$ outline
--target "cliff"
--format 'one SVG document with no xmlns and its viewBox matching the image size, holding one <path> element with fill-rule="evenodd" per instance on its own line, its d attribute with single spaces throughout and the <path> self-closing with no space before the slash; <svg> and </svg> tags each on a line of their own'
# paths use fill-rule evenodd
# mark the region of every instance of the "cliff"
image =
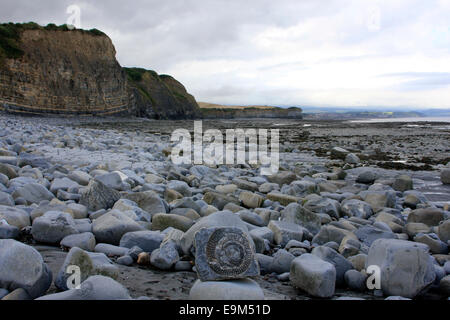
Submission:
<svg viewBox="0 0 450 320">
<path fill-rule="evenodd" d="M 297 119 L 302 119 L 302 109 L 297 107 L 284 108 L 269 106 L 228 106 L 218 105 L 201 102 L 199 102 L 200 112 L 203 119 L 218 119 L 216 118 L 225 119 L 248 118 L 274 118 Z"/>
<path fill-rule="evenodd" d="M 143 70 L 140 78 L 133 75 L 132 69 L 122 68 L 115 58 L 116 52 L 111 40 L 107 35 L 95 29 L 88 31 L 75 29 L 70 31 L 65 25 L 58 27 L 52 24 L 42 27 L 34 23 L 20 24 L 0 24 L 0 109 L 16 113 L 39 114 L 45 113 L 66 114 L 109 115 L 123 114 L 156 118 L 174 118 L 191 117 L 196 114 L 197 106 L 195 100 L 178 81 L 168 76 L 159 76 L 154 72 Z"/>
<path fill-rule="evenodd" d="M 193 96 L 188 93 L 183 85 L 172 77 L 167 75 L 159 75 L 155 72 L 151 70 L 147 70 L 140 68 L 124 68 L 128 76 L 130 95 L 135 98 L 131 102 L 132 108 L 135 114 L 142 117 L 147 117 L 159 119 L 177 119 L 198 117 L 198 105 Z"/>
</svg>

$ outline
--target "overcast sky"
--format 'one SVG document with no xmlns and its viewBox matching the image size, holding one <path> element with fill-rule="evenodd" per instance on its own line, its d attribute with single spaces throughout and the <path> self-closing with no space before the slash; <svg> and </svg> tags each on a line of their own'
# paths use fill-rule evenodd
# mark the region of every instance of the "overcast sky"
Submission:
<svg viewBox="0 0 450 320">
<path fill-rule="evenodd" d="M 79 1 L 51 0 L 1 0 L 0 20 L 17 22 L 34 21 L 44 25 L 50 22 L 65 24 L 70 16 L 66 11 L 69 5 L 78 5 L 81 10 L 80 27 L 87 29 L 95 27 L 107 33 L 112 39 L 117 51 L 117 58 L 122 66 L 139 66 L 172 75 L 183 83 L 198 101 L 228 104 L 247 104 L 367 107 L 450 108 L 450 0 L 392 0 L 388 1 L 364 0 L 248 0 L 244 1 L 222 0 L 138 0 L 132 1 L 112 0 Z"/>
</svg>

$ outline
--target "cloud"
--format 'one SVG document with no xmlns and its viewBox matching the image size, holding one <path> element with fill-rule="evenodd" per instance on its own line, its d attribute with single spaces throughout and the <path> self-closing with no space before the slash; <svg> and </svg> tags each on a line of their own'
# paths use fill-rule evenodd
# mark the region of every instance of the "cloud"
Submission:
<svg viewBox="0 0 450 320">
<path fill-rule="evenodd" d="M 435 88 L 446 87 L 450 87 L 450 72 L 405 72 L 401 73 L 393 73 L 380 76 L 385 77 L 389 77 L 398 78 L 401 82 L 398 86 L 399 89 L 416 91 L 417 90 L 427 90 Z"/>
<path fill-rule="evenodd" d="M 107 33 L 115 43 L 118 61 L 125 66 L 139 66 L 170 74 L 181 81 L 198 100 L 217 103 L 336 106 L 358 107 L 397 106 L 450 108 L 449 80 L 450 62 L 450 0 L 421 1 L 417 0 L 326 0 L 316 1 L 294 0 L 250 0 L 246 1 L 228 0 L 169 0 L 137 0 L 132 3 L 116 0 L 77 1 L 73 0 L 44 0 L 31 2 L 23 0 L 2 0 L 1 21 L 35 21 L 42 24 L 53 22 L 60 24 L 65 23 L 68 17 L 65 9 L 74 3 L 81 7 L 81 24 L 83 28 L 97 28 Z"/>
</svg>

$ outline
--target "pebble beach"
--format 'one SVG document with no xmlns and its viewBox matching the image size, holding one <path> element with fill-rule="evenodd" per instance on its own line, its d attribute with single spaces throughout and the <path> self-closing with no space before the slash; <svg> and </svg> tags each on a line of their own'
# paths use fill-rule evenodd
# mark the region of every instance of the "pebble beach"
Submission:
<svg viewBox="0 0 450 320">
<path fill-rule="evenodd" d="M 169 157 L 174 144 L 170 140 L 171 133 L 178 128 L 193 129 L 193 121 L 161 121 L 141 119 L 23 117 L 0 113 L 0 299 L 10 300 L 125 299 L 209 299 L 208 292 L 214 287 L 215 299 L 228 299 L 230 290 L 236 299 L 267 300 L 344 299 L 421 299 L 446 300 L 450 295 L 450 127 L 448 123 L 357 123 L 341 121 L 308 121 L 283 119 L 221 120 L 202 121 L 205 128 L 274 128 L 280 130 L 280 163 L 278 173 L 270 176 L 260 175 L 259 167 L 254 165 L 174 165 Z M 243 279 L 224 281 L 200 281 L 197 271 L 194 238 L 199 229 L 215 227 L 238 228 L 250 241 L 258 273 Z M 81 271 L 81 290 L 68 286 L 67 266 L 77 265 Z M 377 288 L 368 288 L 368 267 L 376 265 L 380 269 L 381 283 Z"/>
</svg>

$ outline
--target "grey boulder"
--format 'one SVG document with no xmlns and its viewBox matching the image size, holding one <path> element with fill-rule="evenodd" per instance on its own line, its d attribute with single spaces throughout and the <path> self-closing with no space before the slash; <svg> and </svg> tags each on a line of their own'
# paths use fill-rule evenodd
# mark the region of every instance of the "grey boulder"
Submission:
<svg viewBox="0 0 450 320">
<path fill-rule="evenodd" d="M 301 225 L 307 229 L 314 234 L 318 233 L 321 227 L 321 220 L 319 216 L 315 213 L 303 207 L 297 203 L 291 203 L 286 207 L 282 213 L 282 220 L 288 222 L 295 223 Z"/>
<path fill-rule="evenodd" d="M 367 169 L 363 171 L 357 176 L 356 182 L 358 183 L 371 184 L 378 178 L 378 175 L 375 170 L 371 169 Z"/>
<path fill-rule="evenodd" d="M 15 204 L 15 202 L 13 198 L 10 194 L 3 192 L 0 191 L 0 205 L 9 206 L 14 206 Z"/>
<path fill-rule="evenodd" d="M 346 215 L 350 217 L 355 217 L 363 219 L 368 219 L 373 213 L 371 206 L 367 203 L 363 201 L 355 199 L 349 199 L 351 200 L 346 200 L 341 203 L 341 209 L 344 215 Z"/>
<path fill-rule="evenodd" d="M 180 258 L 175 243 L 172 241 L 168 241 L 161 245 L 161 247 L 155 250 L 151 253 L 150 260 L 151 265 L 159 269 L 164 270 L 170 270 Z"/>
<path fill-rule="evenodd" d="M 379 239 L 374 241 L 369 251 L 366 263 L 366 268 L 373 265 L 379 266 L 381 274 L 381 289 L 385 295 L 401 296 L 409 298 L 413 298 L 428 288 L 433 282 L 436 276 L 432 259 L 428 252 L 428 248 L 426 245 L 403 240 L 383 239 Z"/>
<path fill-rule="evenodd" d="M 44 294 L 50 286 L 52 281 L 52 272 L 44 262 L 42 257 L 39 252 L 32 247 L 11 239 L 5 240 L 0 240 L 0 287 L 5 288 L 10 291 L 20 288 L 24 289 L 31 298 L 36 298 Z"/>
<path fill-rule="evenodd" d="M 283 247 L 291 240 L 295 240 L 302 241 L 304 233 L 304 228 L 297 224 L 283 221 L 277 221 L 271 220 L 268 226 L 269 229 L 273 232 L 274 236 L 274 242 L 279 245 Z"/>
<path fill-rule="evenodd" d="M 151 191 L 147 191 L 143 192 L 139 192 L 126 194 L 124 198 L 135 202 L 138 206 L 140 208 L 146 212 L 151 215 L 159 213 L 166 213 L 167 211 L 166 207 L 162 199 L 155 192 Z"/>
<path fill-rule="evenodd" d="M 24 210 L 17 208 L 9 206 L 0 205 L 0 220 L 4 220 L 10 225 L 17 227 L 18 229 L 22 229 L 23 228 L 31 225 L 30 214 Z"/>
<path fill-rule="evenodd" d="M 364 226 L 357 229 L 354 233 L 362 243 L 369 247 L 370 247 L 375 240 L 383 238 L 384 239 L 397 239 L 397 235 L 390 231 L 381 230 L 372 226 Z"/>
<path fill-rule="evenodd" d="M 444 184 L 450 184 L 450 169 L 443 169 L 441 172 L 440 179 L 441 177 L 441 182 Z"/>
<path fill-rule="evenodd" d="M 101 182 L 94 179 L 89 182 L 88 186 L 84 188 L 81 192 L 81 197 L 79 203 L 84 205 L 91 211 L 97 211 L 101 209 L 108 209 L 112 207 L 120 198 L 120 193 L 113 189 L 108 187 Z"/>
<path fill-rule="evenodd" d="M 32 229 L 31 233 L 34 239 L 39 242 L 51 244 L 59 244 L 62 239 L 69 235 L 78 234 L 79 232 L 76 227 L 75 223 L 72 217 L 69 213 L 53 211 L 50 211 L 37 218 L 33 222 Z"/>
<path fill-rule="evenodd" d="M 290 272 L 290 280 L 293 286 L 302 289 L 312 296 L 324 298 L 329 298 L 333 296 L 335 291 L 335 287 L 336 271 L 334 265 L 321 259 L 314 255 L 306 253 L 296 258 L 292 262 Z"/>
<path fill-rule="evenodd" d="M 323 260 L 333 264 L 336 270 L 336 286 L 341 287 L 345 284 L 344 276 L 347 271 L 353 269 L 352 263 L 346 259 L 340 254 L 334 250 L 328 247 L 324 246 L 319 246 L 312 250 L 311 254 L 318 257 Z"/>
<path fill-rule="evenodd" d="M 367 277 L 362 273 L 356 270 L 352 269 L 347 271 L 344 275 L 345 282 L 348 287 L 352 290 L 357 291 L 364 291 L 367 289 L 366 282 Z"/>
<path fill-rule="evenodd" d="M 113 210 L 109 212 L 94 220 L 92 227 L 92 231 L 96 238 L 97 242 L 107 243 L 109 244 L 118 245 L 123 235 L 129 232 L 144 230 L 142 229 L 144 228 L 131 218 L 124 213 L 116 210 Z"/>
<path fill-rule="evenodd" d="M 164 239 L 164 234 L 159 231 L 149 231 L 146 230 L 142 231 L 129 232 L 123 235 L 120 241 L 120 247 L 130 248 L 130 249 L 136 246 L 140 248 L 145 252 L 149 252 L 150 253 L 159 248 L 161 244 Z"/>
<path fill-rule="evenodd" d="M 61 246 L 69 248 L 77 247 L 84 250 L 92 252 L 95 248 L 96 244 L 95 236 L 90 232 L 85 232 L 83 233 L 70 235 L 63 238 L 60 243 Z"/>
<path fill-rule="evenodd" d="M 46 200 L 51 201 L 54 197 L 54 195 L 42 185 L 37 183 L 30 183 L 26 184 L 13 192 L 13 196 L 15 199 L 19 198 L 23 198 L 29 204 L 39 204 L 41 201 Z"/>
<path fill-rule="evenodd" d="M 290 271 L 291 264 L 295 257 L 294 255 L 283 249 L 279 249 L 273 256 L 272 265 L 271 263 L 270 269 L 271 271 L 276 273 L 278 274 L 282 274 Z"/>
<path fill-rule="evenodd" d="M 77 247 L 74 247 L 69 251 L 63 264 L 55 280 L 55 284 L 58 289 L 63 290 L 73 289 L 71 287 L 67 287 L 74 284 L 68 282 L 69 278 L 74 271 L 67 268 L 75 266 L 79 268 L 82 283 L 85 280 L 90 276 L 95 275 L 102 275 L 117 279 L 119 274 L 119 270 L 105 254 L 101 253 L 94 253 L 85 251 Z"/>
</svg>

